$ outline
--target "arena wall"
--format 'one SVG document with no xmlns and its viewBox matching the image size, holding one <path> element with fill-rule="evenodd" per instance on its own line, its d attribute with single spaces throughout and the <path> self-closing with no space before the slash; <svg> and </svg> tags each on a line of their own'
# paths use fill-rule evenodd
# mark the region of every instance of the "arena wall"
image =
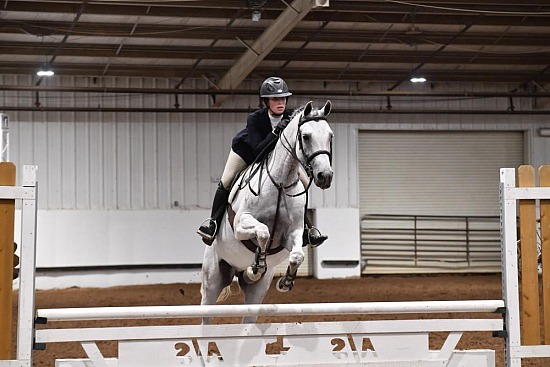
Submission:
<svg viewBox="0 0 550 367">
<path fill-rule="evenodd" d="M 167 279 L 181 280 L 182 273 L 188 272 L 191 281 L 196 278 L 202 247 L 194 228 L 208 215 L 212 197 L 234 135 L 244 124 L 247 112 L 189 113 L 139 112 L 77 112 L 63 111 L 63 107 L 153 108 L 173 107 L 174 95 L 128 95 L 48 93 L 40 98 L 42 106 L 60 110 L 37 112 L 24 111 L 37 99 L 34 92 L 2 92 L 0 100 L 6 106 L 20 106 L 22 110 L 10 112 L 10 160 L 19 165 L 30 164 L 39 166 L 38 269 L 48 270 L 43 284 L 39 279 L 38 287 L 54 287 L 90 284 L 74 281 L 61 283 L 56 272 L 66 268 L 105 266 L 122 267 L 160 265 L 166 268 L 139 272 L 117 281 L 115 276 L 99 280 L 93 284 L 108 285 L 115 283 L 163 282 Z M 447 131 L 522 131 L 525 138 L 525 163 L 536 166 L 546 163 L 550 152 L 550 138 L 539 136 L 538 130 L 546 125 L 547 115 L 532 114 L 546 105 L 527 99 L 516 99 L 514 109 L 525 114 L 505 114 L 510 106 L 507 98 L 470 98 L 415 100 L 404 97 L 391 99 L 393 111 L 403 109 L 412 113 L 388 113 L 386 97 L 340 97 L 331 98 L 335 111 L 329 119 L 335 133 L 334 152 L 335 180 L 331 188 L 324 191 L 314 188 L 310 196 L 310 208 L 322 210 L 333 218 L 358 208 L 358 134 L 359 130 Z M 171 88 L 171 80 L 111 78 L 103 81 L 106 86 Z M 224 108 L 255 110 L 259 102 L 254 96 L 231 96 Z M 185 96 L 178 98 L 182 108 L 210 108 L 210 96 Z M 50 82 L 61 86 L 91 85 L 94 81 L 88 78 L 60 78 Z M 346 228 L 324 227 L 325 231 L 336 233 L 356 233 L 360 219 L 358 215 Z M 29 83 L 28 76 L 2 75 L 3 84 Z M 206 81 L 192 79 L 185 88 L 207 88 Z M 291 99 L 291 106 L 298 106 L 311 98 L 296 96 Z M 329 84 L 326 91 L 349 88 L 349 84 Z M 170 268 L 173 263 L 190 265 L 188 269 Z M 451 90 L 456 87 L 441 85 L 439 91 Z M 314 97 L 314 103 L 321 104 L 326 98 Z M 506 90 L 506 86 L 487 86 L 488 90 L 494 88 Z M 320 253 L 313 263 L 322 261 Z M 356 113 L 364 108 L 371 113 Z M 503 113 L 485 113 L 488 109 Z M 157 278 L 152 272 L 162 273 Z M 255 88 L 251 82 L 246 88 Z M 380 113 L 371 112 L 378 107 Z M 302 91 L 308 85 L 300 85 Z"/>
</svg>

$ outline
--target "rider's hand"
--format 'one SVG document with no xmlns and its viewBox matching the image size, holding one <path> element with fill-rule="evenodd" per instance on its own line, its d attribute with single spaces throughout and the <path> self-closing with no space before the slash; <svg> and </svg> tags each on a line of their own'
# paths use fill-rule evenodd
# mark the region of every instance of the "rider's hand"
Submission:
<svg viewBox="0 0 550 367">
<path fill-rule="evenodd" d="M 273 130 L 273 133 L 278 136 L 286 127 L 290 121 L 291 120 L 287 119 L 283 118 L 277 125 Z"/>
</svg>

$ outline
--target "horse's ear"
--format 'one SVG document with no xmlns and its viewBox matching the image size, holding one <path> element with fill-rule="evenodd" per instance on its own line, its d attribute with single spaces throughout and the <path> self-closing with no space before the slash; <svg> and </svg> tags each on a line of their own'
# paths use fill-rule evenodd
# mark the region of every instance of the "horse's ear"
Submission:
<svg viewBox="0 0 550 367">
<path fill-rule="evenodd" d="M 328 99 L 323 108 L 324 114 L 324 116 L 328 116 L 330 114 L 331 110 L 332 104 L 330 100 L 329 101 Z"/>
<path fill-rule="evenodd" d="M 307 102 L 306 107 L 305 105 L 303 116 L 309 116 L 312 111 L 313 107 L 313 103 L 314 102 L 311 101 Z"/>
</svg>

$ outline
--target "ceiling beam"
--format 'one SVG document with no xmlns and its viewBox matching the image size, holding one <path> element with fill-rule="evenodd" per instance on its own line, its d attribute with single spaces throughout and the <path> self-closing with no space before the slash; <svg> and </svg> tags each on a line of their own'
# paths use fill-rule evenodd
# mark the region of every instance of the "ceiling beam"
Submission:
<svg viewBox="0 0 550 367">
<path fill-rule="evenodd" d="M 280 15 L 257 39 L 245 52 L 222 78 L 218 80 L 217 87 L 221 89 L 234 89 L 239 87 L 242 82 L 295 26 L 310 12 L 313 7 L 313 0 L 294 0 Z M 215 101 L 214 106 L 219 107 L 223 102 L 226 96 L 221 96 Z"/>
<path fill-rule="evenodd" d="M 371 82 L 393 82 L 397 79 L 402 78 L 404 71 L 399 69 L 386 69 L 374 70 L 370 68 L 312 68 L 287 66 L 281 76 L 286 79 L 301 81 L 328 81 Z M 506 83 L 522 83 L 526 81 L 533 80 L 540 84 L 550 82 L 550 71 L 541 73 L 531 70 L 519 70 L 518 67 L 504 70 L 495 68 L 480 70 L 425 70 L 425 74 L 430 82 L 463 82 L 481 83 L 485 82 Z M 153 68 L 149 65 L 142 65 L 112 64 L 104 77 L 142 77 L 146 75 L 150 78 L 178 78 L 189 72 L 189 78 L 202 79 L 205 75 L 211 80 L 215 80 L 226 72 L 227 68 L 218 66 L 200 66 L 192 70 L 188 67 L 178 66 L 157 65 Z M 91 77 L 96 77 L 102 74 L 105 66 L 91 63 L 73 64 L 67 64 L 60 62 L 56 62 L 54 69 L 56 76 Z M 0 62 L 0 74 L 29 75 L 35 75 L 36 69 L 41 64 L 34 62 L 22 62 L 12 63 Z M 259 79 L 273 72 L 273 68 L 259 66 L 254 71 L 254 79 Z"/>
<path fill-rule="evenodd" d="M 140 24 L 138 29 L 132 33 L 133 24 L 126 23 L 102 23 L 80 22 L 75 25 L 71 33 L 76 36 L 115 37 L 122 37 L 156 39 L 202 39 L 209 40 L 215 38 L 234 41 L 236 36 L 244 41 L 253 40 L 262 32 L 263 28 L 259 26 L 244 27 L 234 26 L 230 27 L 209 25 L 202 27 L 155 24 Z M 398 30 L 377 30 L 378 25 L 373 25 L 372 29 L 324 29 L 315 36 L 315 42 L 361 43 L 410 44 L 439 44 L 444 43 L 456 33 L 443 30 L 424 32 L 420 28 L 416 34 L 410 34 L 406 31 Z M 452 42 L 458 45 L 492 45 L 498 40 L 497 45 L 516 46 L 548 46 L 549 32 L 542 29 L 537 33 L 537 37 L 533 37 L 531 28 L 523 33 L 515 32 L 507 32 L 504 36 L 500 28 L 492 32 L 479 32 L 471 31 Z M 0 24 L 0 32 L 7 35 L 18 34 L 28 34 L 49 36 L 68 31 L 71 23 L 65 22 L 28 20 L 24 22 L 4 20 Z M 306 41 L 311 36 L 312 30 L 303 26 L 295 28 L 285 37 L 284 41 Z M 40 43 L 34 42 L 32 47 L 39 47 Z M 401 24 L 409 25 L 410 21 L 402 21 Z"/>
<path fill-rule="evenodd" d="M 359 97 L 380 97 L 435 98 L 447 98 L 451 97 L 462 98 L 550 98 L 550 91 L 518 91 L 502 92 L 494 91 L 472 92 L 448 91 L 444 92 L 424 91 L 386 91 L 352 90 L 316 89 L 301 90 L 293 89 L 292 91 L 294 96 L 319 96 L 323 97 L 332 96 Z M 112 94 L 140 94 L 163 95 L 211 95 L 212 91 L 209 89 L 191 88 L 184 89 L 164 88 L 143 88 L 127 87 L 87 86 L 83 87 L 75 86 L 38 86 L 4 85 L 0 85 L 0 91 L 17 92 L 27 91 L 38 92 L 85 93 Z M 238 89 L 236 90 L 219 90 L 215 93 L 230 95 L 257 95 L 258 89 Z"/>
<path fill-rule="evenodd" d="M 310 62 L 325 61 L 329 58 L 331 62 L 343 62 L 351 64 L 372 63 L 418 63 L 429 60 L 428 64 L 466 64 L 470 65 L 485 64 L 502 66 L 507 65 L 547 65 L 550 58 L 550 51 L 546 52 L 537 51 L 510 54 L 508 50 L 499 51 L 495 46 L 490 54 L 478 54 L 477 50 L 465 51 L 444 51 L 436 55 L 428 51 L 417 52 L 413 49 L 409 50 L 370 50 L 365 54 L 363 50 L 333 48 L 329 51 L 323 48 L 304 48 L 298 54 L 294 48 L 274 48 L 264 59 L 285 62 L 289 60 Z M 204 47 L 194 46 L 184 46 L 176 48 L 169 46 L 136 45 L 128 44 L 120 50 L 118 44 L 84 44 L 66 43 L 60 51 L 58 44 L 51 43 L 43 44 L 39 43 L 1 42 L 0 47 L 0 55 L 17 55 L 34 56 L 38 59 L 57 53 L 57 57 L 74 57 L 103 58 L 131 59 L 135 58 L 148 60 L 153 59 L 195 60 L 199 58 L 215 60 L 232 60 L 242 55 L 242 47 L 217 47 L 204 56 Z"/>
</svg>

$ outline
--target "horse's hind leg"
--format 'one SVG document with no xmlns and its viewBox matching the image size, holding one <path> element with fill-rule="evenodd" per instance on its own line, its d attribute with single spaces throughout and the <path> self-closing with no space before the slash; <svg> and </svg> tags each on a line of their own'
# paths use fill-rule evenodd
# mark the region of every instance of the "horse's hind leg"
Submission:
<svg viewBox="0 0 550 367">
<path fill-rule="evenodd" d="M 202 293 L 201 305 L 210 305 L 215 304 L 222 290 L 231 284 L 234 275 L 234 271 L 228 263 L 219 259 L 212 245 L 205 249 L 202 270 L 201 295 Z M 203 318 L 203 324 L 210 324 L 210 318 Z"/>
</svg>

